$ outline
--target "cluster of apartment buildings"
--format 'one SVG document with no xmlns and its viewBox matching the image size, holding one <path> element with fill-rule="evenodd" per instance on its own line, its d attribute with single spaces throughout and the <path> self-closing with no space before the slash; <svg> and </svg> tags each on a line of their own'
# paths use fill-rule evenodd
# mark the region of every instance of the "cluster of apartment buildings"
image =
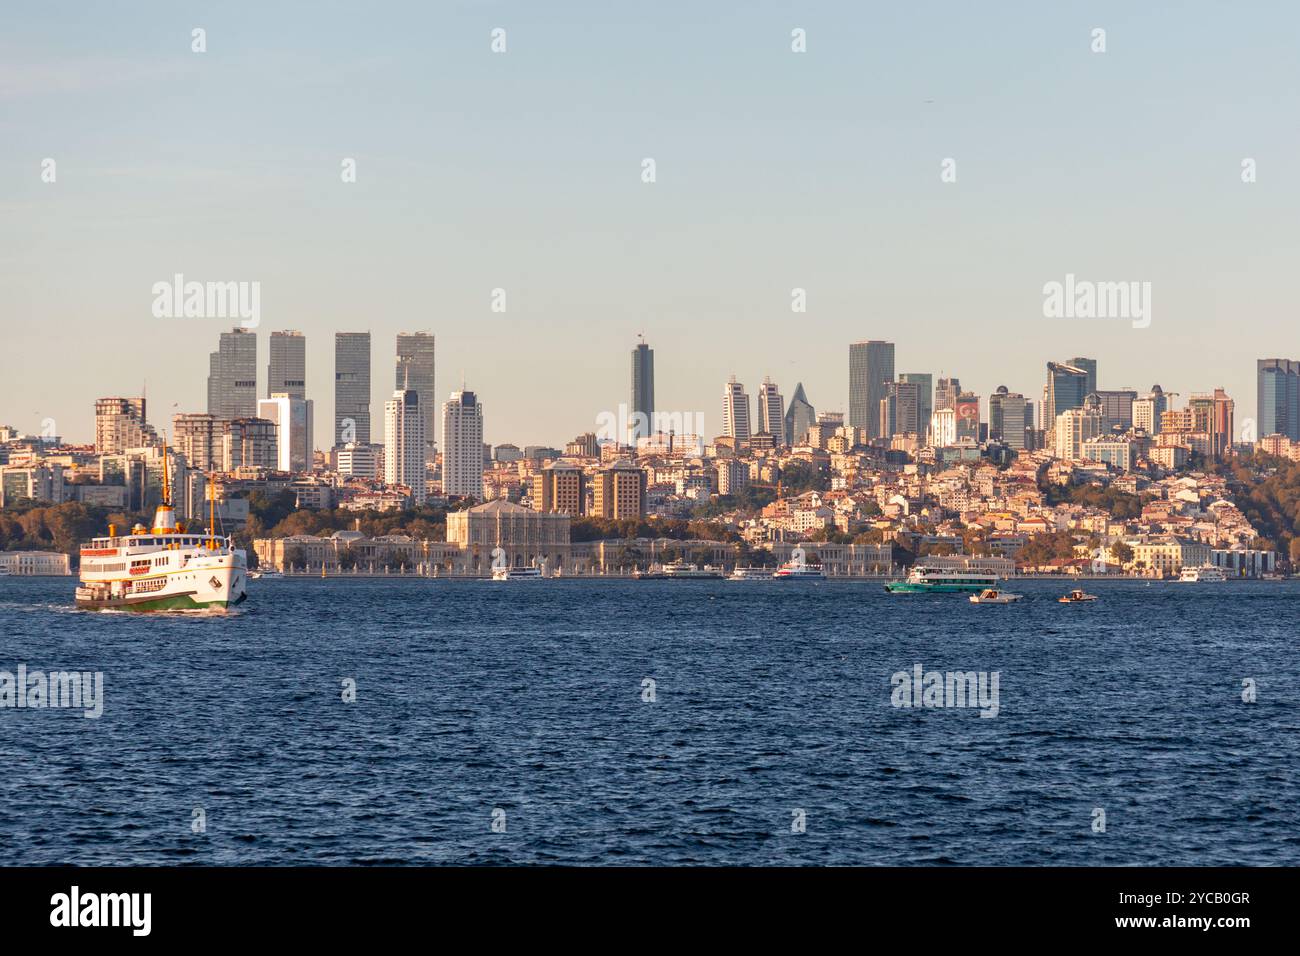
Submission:
<svg viewBox="0 0 1300 956">
<path fill-rule="evenodd" d="M 1049 363 L 1038 401 L 1002 386 L 982 399 L 953 376 L 896 372 L 894 343 L 872 340 L 849 345 L 849 412 L 817 411 L 800 382 L 787 403 L 777 384 L 764 378 L 755 405 L 735 375 L 722 385 L 722 433 L 709 438 L 691 417 L 665 416 L 655 408 L 654 350 L 642 340 L 632 351 L 630 403 L 617 427 L 584 433 L 560 448 L 483 443 L 483 401 L 464 385 L 436 407 L 434 336 L 424 332 L 396 337 L 394 391 L 384 405 L 382 442 L 371 441 L 371 333 L 342 331 L 335 336 L 335 414 L 329 450 L 317 451 L 312 401 L 307 392 L 306 337 L 295 331 L 271 332 L 265 397 L 258 397 L 256 332 L 238 327 L 222 335 L 209 363 L 207 411 L 175 413 L 168 452 L 178 512 L 189 519 L 205 517 L 210 489 L 224 526 L 241 526 L 251 492 L 291 492 L 298 507 L 388 510 L 468 498 L 544 516 L 624 519 L 694 516 L 702 504 L 752 546 L 775 548 L 815 537 L 826 542 L 866 534 L 876 543 L 930 546 L 944 524 L 982 528 L 999 557 L 1014 558 L 1014 543 L 1042 530 L 1068 530 L 1149 549 L 1151 541 L 1177 539 L 1224 551 L 1246 547 L 1254 532 L 1208 475 L 1185 473 L 1194 461 L 1221 459 L 1251 445 L 1233 442 L 1235 403 L 1222 389 L 1192 394 L 1181 408 L 1158 384 L 1147 391 L 1099 388 L 1097 360 L 1079 356 Z M 0 428 L 0 506 L 17 500 L 80 501 L 128 510 L 149 510 L 161 495 L 163 442 L 147 415 L 146 399 L 110 397 L 95 402 L 95 445 L 78 448 Z M 1258 362 L 1260 450 L 1300 458 L 1300 361 L 1265 359 Z M 1039 481 L 1113 486 L 1173 506 L 1150 509 L 1152 521 L 1118 524 L 1104 513 L 1044 502 Z M 1155 551 L 1143 550 L 1132 566 L 1165 567 Z M 761 508 L 742 506 L 748 488 L 770 502 Z"/>
</svg>

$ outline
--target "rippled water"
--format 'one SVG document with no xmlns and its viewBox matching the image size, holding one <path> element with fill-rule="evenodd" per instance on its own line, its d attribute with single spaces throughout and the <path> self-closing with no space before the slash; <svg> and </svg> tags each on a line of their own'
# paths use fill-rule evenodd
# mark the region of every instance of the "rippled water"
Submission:
<svg viewBox="0 0 1300 956">
<path fill-rule="evenodd" d="M 253 582 L 246 612 L 231 617 L 143 617 L 70 611 L 72 579 L 0 579 L 0 668 L 102 670 L 107 702 L 98 721 L 68 710 L 0 710 L 0 836 L 10 864 L 681 863 L 738 864 L 1300 864 L 1296 584 L 1091 582 L 1095 605 L 1057 605 L 1061 583 L 1018 583 L 1030 600 L 1011 607 L 974 607 L 963 596 L 885 595 L 879 584 L 778 582 L 296 580 Z M 891 675 L 922 663 L 924 669 L 999 672 L 999 714 L 990 720 L 974 709 L 901 709 L 891 705 Z M 1257 682 L 1258 701 L 1242 703 L 1243 678 Z M 342 701 L 343 679 L 356 680 L 357 702 Z M 1106 833 L 1093 833 L 1094 807 L 1106 812 Z M 192 833 L 195 807 L 204 810 L 206 833 Z M 505 832 L 493 832 L 494 811 L 504 811 Z M 654 680 L 654 702 L 643 701 L 645 678 Z M 799 810 L 807 832 L 791 832 Z"/>
</svg>

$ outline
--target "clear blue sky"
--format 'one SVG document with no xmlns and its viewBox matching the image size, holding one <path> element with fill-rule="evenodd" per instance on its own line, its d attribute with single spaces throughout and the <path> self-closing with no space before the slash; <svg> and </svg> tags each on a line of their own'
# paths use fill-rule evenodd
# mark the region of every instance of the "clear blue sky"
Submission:
<svg viewBox="0 0 1300 956">
<path fill-rule="evenodd" d="M 7 7 L 0 42 L 0 421 L 34 432 L 46 416 L 72 441 L 91 438 L 95 397 L 136 394 L 147 378 L 153 420 L 205 408 L 207 359 L 226 320 L 153 318 L 151 285 L 178 272 L 197 280 L 260 280 L 259 381 L 264 394 L 268 332 L 293 327 L 309 335 L 308 394 L 317 400 L 317 446 L 328 444 L 333 401 L 333 331 L 368 329 L 374 334 L 374 426 L 379 436 L 396 332 L 424 328 L 438 335 L 438 392 L 465 381 L 483 397 L 488 441 L 561 444 L 628 397 L 629 350 L 642 330 L 655 350 L 659 409 L 705 413 L 709 434 L 719 432 L 722 383 L 734 372 L 753 394 L 767 373 L 790 395 L 800 379 L 818 409 L 846 409 L 849 341 L 879 337 L 897 342 L 898 370 L 955 375 L 983 396 L 1000 384 L 1039 397 L 1047 359 L 1096 355 L 1101 387 L 1161 385 L 1182 395 L 1223 385 L 1238 400 L 1238 419 L 1254 414 L 1254 359 L 1300 356 L 1294 291 L 1300 216 L 1300 13 L 1294 3 L 1230 3 L 468 2 L 433 3 L 41 3 Z M 1042 285 L 1065 276 L 1153 283 L 1153 324 L 1043 318 Z M 790 313 L 791 288 L 807 288 L 808 313 Z M 208 53 L 190 53 L 191 28 L 206 28 Z M 342 158 L 358 160 L 358 183 L 340 182 Z M 489 51 L 492 28 L 506 28 L 508 53 Z M 790 53 L 792 28 L 807 30 L 808 53 Z M 494 287 L 507 289 L 508 313 L 488 310 Z M 1257 159 L 1258 183 L 1241 183 L 1242 158 Z M 656 159 L 658 182 L 640 182 L 641 158 Z M 1092 28 L 1107 29 L 1107 53 L 1090 52 Z M 957 160 L 957 183 L 939 181 L 943 158 Z M 40 182 L 43 158 L 57 160 L 57 183 Z"/>
</svg>

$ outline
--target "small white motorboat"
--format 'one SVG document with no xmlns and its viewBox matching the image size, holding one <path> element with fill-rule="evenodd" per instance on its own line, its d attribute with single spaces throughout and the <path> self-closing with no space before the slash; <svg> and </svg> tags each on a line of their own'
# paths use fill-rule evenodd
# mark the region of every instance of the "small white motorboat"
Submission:
<svg viewBox="0 0 1300 956">
<path fill-rule="evenodd" d="M 971 603 L 980 604 L 1008 604 L 1021 601 L 1024 595 L 1005 592 L 992 588 L 982 590 L 979 594 L 972 594 L 969 599 Z"/>
</svg>

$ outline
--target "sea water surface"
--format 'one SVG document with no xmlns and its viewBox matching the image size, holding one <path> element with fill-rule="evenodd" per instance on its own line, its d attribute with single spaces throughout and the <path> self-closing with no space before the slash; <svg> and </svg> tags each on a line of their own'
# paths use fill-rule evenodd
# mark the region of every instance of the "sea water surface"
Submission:
<svg viewBox="0 0 1300 956">
<path fill-rule="evenodd" d="M 104 715 L 92 720 L 73 710 L 0 708 L 0 839 L 8 864 L 1112 864 L 1300 864 L 1300 688 L 1297 629 L 1300 583 L 1087 582 L 1097 604 L 1058 605 L 1064 582 L 1016 582 L 1028 600 L 1008 607 L 972 606 L 964 595 L 887 595 L 879 583 L 577 580 L 505 583 L 397 578 L 254 581 L 242 613 L 228 616 L 141 616 L 72 610 L 73 579 L 0 578 L 0 669 L 102 671 Z M 998 715 L 982 718 L 978 708 L 896 708 L 891 675 L 923 670 L 998 672 Z"/>
</svg>

